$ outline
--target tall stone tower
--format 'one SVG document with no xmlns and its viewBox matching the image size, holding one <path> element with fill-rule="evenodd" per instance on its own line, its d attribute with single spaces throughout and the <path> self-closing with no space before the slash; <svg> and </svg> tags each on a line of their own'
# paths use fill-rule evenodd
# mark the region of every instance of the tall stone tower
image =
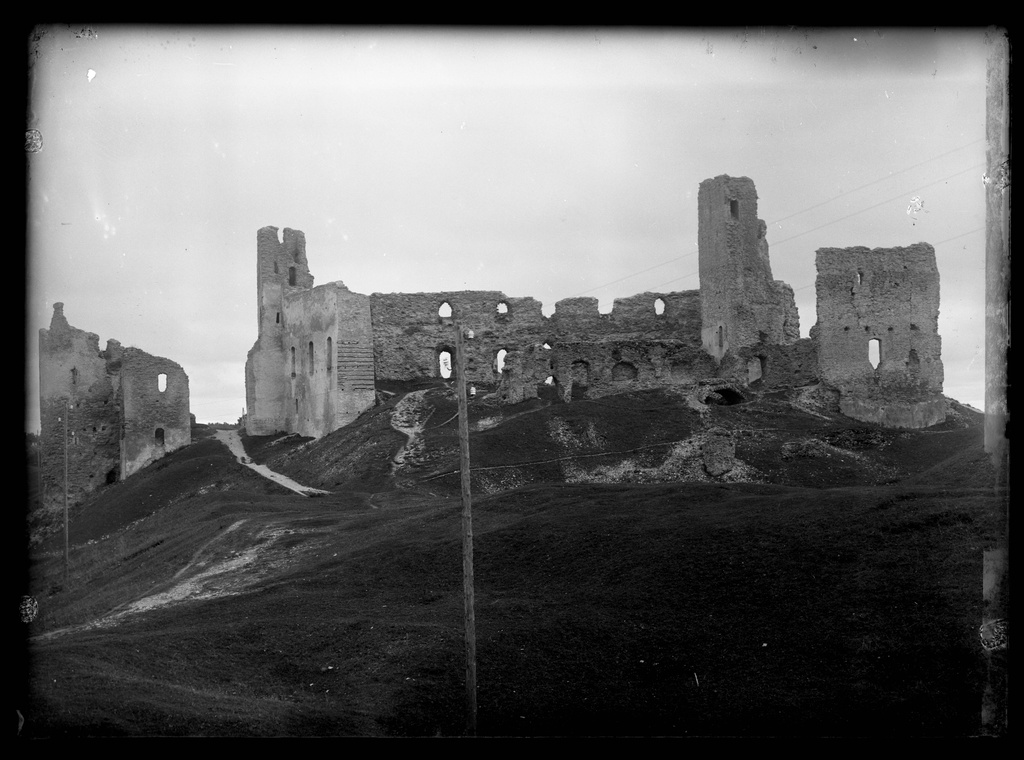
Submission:
<svg viewBox="0 0 1024 760">
<path fill-rule="evenodd" d="M 369 296 L 353 293 L 340 280 L 315 287 L 307 262 L 303 232 L 286 228 L 280 241 L 276 227 L 264 227 L 257 232 L 258 337 L 246 361 L 247 431 L 249 435 L 267 435 L 279 432 L 297 433 L 304 436 L 321 437 L 353 421 L 376 401 L 372 323 Z"/>
<path fill-rule="evenodd" d="M 278 237 L 278 228 L 268 225 L 257 232 L 257 277 L 258 337 L 246 361 L 247 430 L 250 435 L 264 435 L 287 429 L 287 402 L 291 395 L 287 375 L 282 370 L 288 365 L 284 343 L 285 327 L 285 301 L 288 294 L 313 288 L 313 277 L 309 270 L 305 250 L 305 237 L 301 231 L 284 228 L 282 241 Z"/>
<path fill-rule="evenodd" d="M 946 402 L 941 395 L 943 384 L 940 337 L 938 333 L 939 277 L 934 248 L 926 242 L 903 248 L 869 249 L 864 247 L 819 249 L 816 254 L 817 339 L 819 375 L 824 382 L 840 391 L 840 407 L 845 415 L 861 420 L 891 427 L 923 428 L 945 420 Z M 876 358 L 874 367 L 871 361 L 872 347 Z"/>
<path fill-rule="evenodd" d="M 799 325 L 792 288 L 782 282 L 773 280 L 769 260 L 765 223 L 757 218 L 757 195 L 753 181 L 745 177 L 736 178 L 721 175 L 700 183 L 698 199 L 699 271 L 702 307 L 702 343 L 705 350 L 719 361 L 730 351 L 760 343 L 785 344 L 799 339 Z"/>
<path fill-rule="evenodd" d="M 94 489 L 126 478 L 150 463 L 191 442 L 188 378 L 181 366 L 166 358 L 154 356 L 134 347 L 123 348 L 117 340 L 108 339 L 105 350 L 99 350 L 99 336 L 71 326 L 64 315 L 62 303 L 55 303 L 50 327 L 39 332 L 39 372 L 41 424 L 41 472 L 43 505 L 52 510 L 63 503 L 65 488 L 71 504 L 82 502 Z"/>
</svg>

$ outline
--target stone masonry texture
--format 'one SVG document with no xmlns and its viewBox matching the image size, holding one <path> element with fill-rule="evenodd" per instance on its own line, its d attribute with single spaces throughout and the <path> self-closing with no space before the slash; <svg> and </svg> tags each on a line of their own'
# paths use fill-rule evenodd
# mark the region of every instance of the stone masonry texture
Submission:
<svg viewBox="0 0 1024 760">
<path fill-rule="evenodd" d="M 945 418 L 944 404 L 939 402 L 943 383 L 940 337 L 938 333 L 939 276 L 933 247 L 925 243 L 903 248 L 827 248 L 817 250 L 817 324 L 814 332 L 818 347 L 818 371 L 822 381 L 839 390 L 844 414 L 868 421 L 900 427 L 919 427 L 935 424 Z M 872 343 L 879 359 L 875 367 L 869 359 Z"/>
<path fill-rule="evenodd" d="M 125 349 L 115 340 L 108 340 L 105 350 L 100 350 L 98 335 L 72 327 L 64 316 L 63 303 L 55 303 L 50 327 L 39 331 L 40 364 L 39 368 L 41 417 L 40 450 L 43 507 L 52 509 L 63 506 L 65 489 L 65 449 L 67 453 L 67 481 L 68 503 L 74 506 L 100 486 L 119 481 L 166 454 L 191 442 L 188 377 L 177 363 L 131 347 Z"/>
<path fill-rule="evenodd" d="M 691 386 L 710 380 L 763 389 L 824 383 L 838 389 L 849 416 L 914 427 L 941 421 L 942 368 L 937 330 L 938 282 L 933 250 L 927 245 L 881 251 L 824 249 L 818 252 L 818 324 L 802 339 L 792 287 L 772 277 L 765 223 L 757 217 L 757 193 L 750 178 L 723 175 L 700 182 L 698 197 L 700 290 L 647 293 L 616 299 L 610 313 L 601 314 L 595 297 L 573 297 L 556 302 L 552 316 L 544 316 L 540 301 L 496 291 L 447 291 L 428 293 L 352 293 L 341 281 L 313 287 L 303 232 L 266 226 L 257 232 L 258 335 L 246 362 L 247 432 L 253 436 L 287 431 L 317 438 L 349 423 L 375 403 L 377 383 L 451 378 L 457 324 L 474 333 L 464 344 L 467 383 L 493 389 L 502 403 L 517 403 L 539 396 L 546 386 L 564 401 L 646 388 Z M 866 360 L 869 339 L 882 341 L 883 362 L 876 372 Z"/>
</svg>

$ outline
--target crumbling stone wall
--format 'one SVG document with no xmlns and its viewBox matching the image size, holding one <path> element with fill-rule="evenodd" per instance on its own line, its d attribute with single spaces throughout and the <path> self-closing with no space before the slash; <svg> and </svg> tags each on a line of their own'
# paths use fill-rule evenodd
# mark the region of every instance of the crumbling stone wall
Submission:
<svg viewBox="0 0 1024 760">
<path fill-rule="evenodd" d="M 39 371 L 41 420 L 40 453 L 44 508 L 63 507 L 65 446 L 67 440 L 67 471 L 69 504 L 79 503 L 97 487 L 123 479 L 151 460 L 190 442 L 190 427 L 187 378 L 179 365 L 133 348 L 124 349 L 116 340 L 108 340 L 105 350 L 100 351 L 98 336 L 69 325 L 60 302 L 55 304 L 50 326 L 39 331 Z M 159 373 L 166 373 L 171 391 L 163 403 L 147 404 L 141 378 L 149 378 L 155 388 Z M 163 444 L 159 449 L 142 444 L 155 436 L 156 426 L 164 427 Z"/>
<path fill-rule="evenodd" d="M 291 296 L 284 305 L 285 322 L 283 342 L 288 360 L 288 392 L 291 403 L 286 408 L 287 431 L 311 437 L 320 437 L 352 421 L 374 403 L 375 390 L 372 352 L 373 348 L 368 297 L 351 291 L 339 281 Z"/>
<path fill-rule="evenodd" d="M 857 354 L 841 346 L 826 318 L 823 334 L 829 342 L 824 350 L 813 330 L 811 339 L 801 339 L 793 288 L 772 278 L 765 223 L 757 217 L 757 193 L 750 178 L 723 175 L 701 182 L 698 200 L 700 291 L 645 293 L 616 300 L 610 314 L 599 313 L 597 298 L 579 297 L 560 300 L 549 319 L 535 299 L 510 297 L 499 291 L 459 291 L 361 296 L 334 282 L 330 292 L 312 288 L 302 233 L 286 229 L 280 242 L 273 226 L 258 232 L 257 284 L 260 297 L 260 334 L 247 360 L 247 430 L 253 435 L 281 430 L 319 436 L 344 424 L 371 404 L 374 382 L 450 377 L 455 361 L 455 323 L 475 334 L 463 343 L 468 382 L 495 387 L 506 404 L 534 398 L 545 385 L 554 386 L 560 398 L 593 397 L 622 390 L 685 385 L 715 378 L 741 385 L 774 388 L 814 383 L 823 369 L 830 382 L 859 389 L 847 402 L 855 416 L 878 415 L 878 392 L 934 393 L 942 389 L 935 306 L 930 312 L 927 289 L 916 295 L 904 321 L 922 334 L 906 337 L 904 327 L 886 327 L 884 364 L 870 376 L 853 368 Z M 321 345 L 334 339 L 338 367 L 353 367 L 352 382 L 332 387 L 330 372 L 319 377 L 315 359 Z M 868 279 L 892 283 L 877 292 L 880 305 L 899 295 L 900 277 L 879 274 Z M 919 403 L 910 415 L 915 420 L 935 417 L 934 407 Z M 876 315 L 863 294 L 854 307 Z M 891 421 L 908 417 L 890 408 L 881 416 Z M 898 367 L 893 357 L 905 349 L 907 360 Z M 904 314 L 898 297 L 888 308 Z M 882 273 L 876 261 L 861 266 Z M 819 310 L 822 306 L 822 277 L 819 273 Z M 906 293 L 916 293 L 909 279 Z"/>
<path fill-rule="evenodd" d="M 542 303 L 532 298 L 511 298 L 498 291 L 457 291 L 449 292 L 405 294 L 374 294 L 370 297 L 376 376 L 384 380 L 400 380 L 441 377 L 439 357 L 445 351 L 454 359 L 456 337 L 454 325 L 458 321 L 463 328 L 474 330 L 474 339 L 465 341 L 467 379 L 475 383 L 494 384 L 498 377 L 495 361 L 499 350 L 509 351 L 526 344 L 549 340 L 547 321 L 541 312 Z"/>
<path fill-rule="evenodd" d="M 181 366 L 169 359 L 153 356 L 136 348 L 128 348 L 123 351 L 121 370 L 121 397 L 123 421 L 120 460 L 123 477 L 127 477 L 168 453 L 191 443 L 191 419 L 189 405 L 189 380 Z"/>
<path fill-rule="evenodd" d="M 352 421 L 374 403 L 375 380 L 369 296 L 351 292 L 341 281 L 314 287 L 305 252 L 305 238 L 303 232 L 285 228 L 279 240 L 277 228 L 268 226 L 257 231 L 257 255 L 258 335 L 246 361 L 247 432 L 251 435 L 267 435 L 281 430 L 318 438 Z"/>
<path fill-rule="evenodd" d="M 849 417 L 895 427 L 921 427 L 939 423 L 945 418 L 945 403 L 941 396 L 943 377 L 941 342 L 938 332 L 939 278 L 934 249 L 924 242 L 905 248 L 826 248 L 817 250 L 817 323 L 811 334 L 818 344 L 818 370 L 822 381 L 840 391 L 840 407 Z M 873 340 L 880 356 L 877 367 L 872 367 L 868 354 Z"/>
<path fill-rule="evenodd" d="M 720 376 L 738 384 L 765 389 L 802 386 L 812 384 L 818 381 L 817 344 L 808 337 L 784 344 L 772 344 L 760 343 L 739 349 L 735 354 L 725 358 L 719 368 Z"/>
<path fill-rule="evenodd" d="M 688 342 L 664 340 L 615 339 L 599 341 L 558 341 L 549 349 L 537 344 L 509 353 L 505 358 L 505 368 L 498 385 L 498 395 L 504 403 L 517 403 L 538 396 L 541 385 L 555 385 L 559 396 L 566 402 L 576 398 L 595 398 L 628 390 L 638 390 L 660 387 L 680 387 L 694 384 L 701 379 L 715 377 L 716 367 L 714 361 L 693 341 Z"/>
<path fill-rule="evenodd" d="M 285 228 L 280 240 L 277 227 L 267 226 L 257 231 L 257 277 L 258 331 L 257 340 L 248 355 L 246 365 L 247 430 L 250 435 L 263 435 L 289 429 L 289 421 L 294 421 L 296 415 L 290 405 L 293 399 L 289 376 L 286 372 L 291 362 L 284 343 L 285 319 L 285 301 L 288 296 L 310 290 L 314 281 L 308 267 L 305 250 L 305 240 L 303 232 Z"/>
<path fill-rule="evenodd" d="M 772 279 L 764 221 L 757 218 L 757 194 L 752 180 L 721 175 L 701 182 L 698 197 L 698 236 L 702 313 L 702 341 L 706 351 L 720 361 L 728 352 L 759 343 L 786 344 L 799 338 L 798 314 L 792 289 L 783 282 Z"/>
<path fill-rule="evenodd" d="M 495 290 L 408 294 L 372 294 L 371 301 L 376 372 L 379 379 L 402 380 L 440 376 L 439 356 L 443 350 L 454 355 L 454 322 L 474 331 L 474 339 L 465 341 L 467 379 L 490 386 L 502 380 L 495 361 L 500 350 L 515 354 L 531 350 L 549 350 L 570 342 L 578 342 L 581 335 L 600 340 L 668 340 L 699 347 L 700 300 L 698 291 L 675 293 L 647 293 L 615 300 L 610 314 L 600 314 L 596 298 L 573 298 L 557 302 L 551 318 L 543 316 L 541 303 L 533 298 L 513 298 Z M 607 371 L 617 362 L 608 354 L 602 361 L 608 361 Z M 452 310 L 445 317 L 438 313 L 444 304 Z M 541 373 L 531 360 L 529 375 Z M 540 359 L 550 376 L 547 357 Z"/>
</svg>

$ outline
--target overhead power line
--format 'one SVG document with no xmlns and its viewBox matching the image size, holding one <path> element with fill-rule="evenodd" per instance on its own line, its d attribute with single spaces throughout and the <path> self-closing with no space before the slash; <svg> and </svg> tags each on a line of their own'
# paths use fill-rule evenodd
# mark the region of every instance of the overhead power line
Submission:
<svg viewBox="0 0 1024 760">
<path fill-rule="evenodd" d="M 787 220 L 884 181 L 984 141 L 979 139 L 886 175 L 793 213 L 773 221 L 769 226 L 773 226 Z M 695 255 L 699 252 L 695 250 L 660 263 L 577 293 L 571 297 L 577 297 L 585 295 Z M 903 197 L 906 193 L 901 194 L 858 211 L 780 241 L 773 241 L 771 246 L 777 246 L 802 235 L 809 233 Z M 982 163 L 922 186 L 916 190 L 923 189 L 976 169 L 982 168 L 986 165 Z M 653 287 L 658 287 L 691 276 L 692 273 Z"/>
<path fill-rule="evenodd" d="M 770 245 L 773 249 L 789 241 L 860 214 L 904 197 L 905 192 L 859 210 L 804 231 L 779 241 L 772 241 Z M 978 164 L 917 188 L 908 192 L 916 192 L 948 180 L 968 172 L 982 168 L 985 164 Z M 656 289 L 698 274 L 697 270 L 654 286 Z M 949 241 L 976 231 L 972 230 L 934 244 L 936 246 Z"/>
</svg>

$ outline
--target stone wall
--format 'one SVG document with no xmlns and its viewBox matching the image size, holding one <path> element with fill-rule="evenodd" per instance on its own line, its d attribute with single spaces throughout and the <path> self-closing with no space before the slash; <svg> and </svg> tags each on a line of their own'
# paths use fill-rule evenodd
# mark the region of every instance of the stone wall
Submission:
<svg viewBox="0 0 1024 760">
<path fill-rule="evenodd" d="M 126 348 L 123 353 L 121 372 L 122 430 L 121 453 L 121 468 L 124 478 L 169 453 L 191 443 L 191 422 L 189 404 L 189 380 L 181 366 L 169 359 L 153 356 L 136 348 Z"/>
<path fill-rule="evenodd" d="M 510 351 L 528 344 L 549 339 L 547 320 L 541 312 L 541 303 L 531 298 L 511 298 L 498 291 L 457 291 L 449 292 L 405 294 L 372 294 L 370 298 L 376 377 L 383 380 L 407 380 L 441 377 L 439 357 L 443 351 L 455 357 L 455 322 L 474 332 L 474 339 L 465 342 L 467 378 L 475 383 L 494 384 L 497 380 L 496 357 L 500 350 Z"/>
<path fill-rule="evenodd" d="M 264 435 L 288 429 L 297 417 L 293 404 L 294 397 L 287 372 L 290 357 L 284 344 L 286 297 L 312 290 L 314 279 L 309 270 L 305 250 L 305 238 L 303 232 L 285 228 L 279 240 L 278 227 L 267 226 L 257 231 L 257 273 L 258 333 L 256 341 L 248 355 L 246 365 L 247 432 L 252 435 Z"/>
<path fill-rule="evenodd" d="M 282 241 L 272 226 L 258 232 L 259 336 L 247 359 L 247 428 L 251 435 L 283 431 L 319 436 L 345 424 L 372 404 L 375 382 L 450 378 L 455 363 L 455 323 L 475 336 L 464 342 L 467 381 L 496 388 L 501 401 L 514 404 L 537 396 L 547 384 L 562 398 L 593 397 L 623 390 L 686 385 L 717 378 L 739 385 L 773 388 L 811 384 L 820 378 L 838 388 L 856 389 L 857 405 L 850 401 L 851 416 L 878 415 L 863 406 L 888 402 L 883 418 L 915 421 L 935 418 L 934 403 L 908 410 L 891 407 L 892 397 L 941 393 L 942 373 L 937 332 L 938 284 L 932 248 L 922 244 L 890 261 L 864 249 L 843 258 L 819 250 L 819 320 L 810 339 L 801 339 L 793 288 L 772 278 L 765 223 L 757 217 L 757 193 L 750 178 L 723 175 L 701 182 L 698 199 L 700 291 L 640 294 L 615 300 L 611 313 L 600 314 L 597 298 L 575 297 L 558 301 L 550 318 L 535 298 L 512 298 L 499 291 L 458 291 L 360 296 L 335 283 L 327 290 L 313 289 L 302 233 L 286 229 Z M 883 361 L 878 370 L 864 371 L 867 339 L 883 340 Z M 327 367 L 321 376 L 317 358 L 333 339 L 337 354 L 336 388 Z M 850 289 L 851 270 L 858 280 Z"/>
<path fill-rule="evenodd" d="M 283 304 L 284 322 L 282 337 L 286 366 L 277 368 L 286 375 L 287 396 L 283 414 L 284 430 L 311 437 L 321 437 L 350 422 L 374 403 L 375 393 L 369 303 L 367 296 L 351 292 L 339 281 L 291 295 Z"/>
<path fill-rule="evenodd" d="M 42 329 L 39 336 L 40 358 L 39 368 L 41 421 L 40 450 L 44 508 L 64 506 L 65 440 L 69 504 L 77 504 L 98 487 L 122 479 L 154 459 L 191 441 L 187 377 L 177 364 L 133 348 L 124 349 L 116 340 L 108 340 L 105 351 L 99 349 L 99 336 L 71 326 L 63 314 L 63 304 L 56 303 L 49 329 Z M 168 391 L 149 401 L 150 388 L 143 383 L 151 381 L 154 390 L 160 373 L 168 375 Z M 151 443 L 157 427 L 163 426 L 163 444 L 158 448 Z"/>
<path fill-rule="evenodd" d="M 943 421 L 946 407 L 939 399 L 942 389 L 941 339 L 938 333 L 939 277 L 933 248 L 924 242 L 906 248 L 872 249 L 861 247 L 817 250 L 817 323 L 812 333 L 818 345 L 818 370 L 821 380 L 840 391 L 840 403 L 844 413 L 855 418 L 896 427 L 923 427 Z M 872 342 L 878 351 L 878 364 L 874 368 L 868 358 Z"/>
<path fill-rule="evenodd" d="M 757 217 L 757 194 L 752 180 L 721 175 L 701 182 L 698 197 L 698 225 L 699 271 L 702 300 L 702 341 L 706 351 L 720 361 L 728 352 L 759 343 L 783 344 L 799 338 L 799 325 L 793 292 L 784 282 L 772 280 L 765 223 Z"/>
<path fill-rule="evenodd" d="M 247 408 L 245 423 L 249 435 L 265 435 L 283 431 L 318 438 L 352 421 L 375 402 L 374 358 L 369 296 L 353 293 L 340 281 L 314 287 L 305 252 L 305 238 L 303 232 L 285 228 L 279 238 L 278 228 L 267 226 L 257 231 L 257 266 L 258 336 L 247 357 L 245 372 Z"/>
<path fill-rule="evenodd" d="M 568 342 L 578 342 L 580 335 L 602 340 L 673 340 L 693 347 L 699 346 L 700 292 L 648 293 L 615 300 L 610 314 L 600 314 L 596 298 L 576 298 L 557 301 L 554 314 L 549 318 L 543 315 L 540 302 L 532 298 L 513 298 L 494 290 L 410 294 L 372 294 L 371 301 L 376 371 L 378 379 L 399 380 L 440 377 L 439 355 L 444 351 L 454 354 L 454 322 L 474 331 L 474 339 L 465 342 L 467 378 L 475 383 L 496 384 L 500 379 L 496 361 L 499 351 L 518 353 L 546 345 L 551 349 Z M 443 305 L 452 309 L 443 316 L 438 311 Z"/>
</svg>

